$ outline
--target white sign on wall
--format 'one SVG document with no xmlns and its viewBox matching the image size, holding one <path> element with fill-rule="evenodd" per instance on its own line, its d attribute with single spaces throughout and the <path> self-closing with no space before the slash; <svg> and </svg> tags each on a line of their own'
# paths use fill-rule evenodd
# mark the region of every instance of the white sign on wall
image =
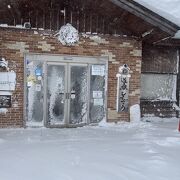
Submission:
<svg viewBox="0 0 180 180">
<path fill-rule="evenodd" d="M 106 76 L 105 75 L 105 66 L 103 65 L 92 65 L 92 75 Z"/>
<path fill-rule="evenodd" d="M 41 84 L 36 84 L 35 88 L 37 92 L 40 92 L 41 90 Z"/>
<path fill-rule="evenodd" d="M 13 91 L 15 90 L 16 80 L 16 73 L 14 72 L 0 72 L 0 91 Z"/>
<path fill-rule="evenodd" d="M 94 106 L 103 106 L 104 104 L 104 103 L 103 99 L 94 99 Z"/>
<path fill-rule="evenodd" d="M 98 99 L 103 97 L 103 92 L 101 91 L 93 91 L 93 97 L 94 99 Z"/>
</svg>

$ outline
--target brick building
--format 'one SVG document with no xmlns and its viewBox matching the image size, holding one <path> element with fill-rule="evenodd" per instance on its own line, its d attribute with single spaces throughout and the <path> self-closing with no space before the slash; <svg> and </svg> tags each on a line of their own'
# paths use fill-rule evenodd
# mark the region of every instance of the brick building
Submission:
<svg viewBox="0 0 180 180">
<path fill-rule="evenodd" d="M 73 127 L 96 123 L 104 119 L 109 122 L 114 121 L 129 121 L 129 110 L 132 105 L 141 104 L 142 116 L 149 114 L 165 117 L 171 112 L 170 116 L 176 116 L 176 112 L 173 108 L 173 103 L 177 101 L 173 96 L 174 89 L 162 83 L 160 86 L 168 90 L 164 93 L 168 95 L 167 99 L 159 99 L 164 92 L 159 92 L 159 86 L 153 91 L 148 92 L 149 87 L 144 83 L 152 81 L 158 77 L 162 81 L 172 84 L 176 84 L 178 72 L 178 45 L 170 48 L 166 40 L 170 40 L 180 28 L 176 25 L 137 3 L 130 0 L 126 1 L 122 0 L 90 1 L 89 0 L 82 2 L 78 0 L 64 1 L 57 0 L 40 2 L 41 6 L 36 1 L 19 1 L 19 3 L 11 3 L 1 0 L 4 7 L 0 12 L 0 21 L 1 25 L 0 30 L 0 52 L 1 62 L 6 63 L 6 67 L 0 67 L 0 127 L 17 127 L 34 126 L 57 127 Z M 60 28 L 68 23 L 72 24 L 79 32 L 79 40 L 73 44 L 63 43 L 59 41 L 60 34 L 58 34 Z M 9 77 L 14 73 L 16 80 L 11 81 Z M 14 89 L 9 87 L 12 84 L 16 85 Z M 159 108 L 153 108 L 156 104 Z M 160 108 L 162 113 L 158 113 Z"/>
</svg>

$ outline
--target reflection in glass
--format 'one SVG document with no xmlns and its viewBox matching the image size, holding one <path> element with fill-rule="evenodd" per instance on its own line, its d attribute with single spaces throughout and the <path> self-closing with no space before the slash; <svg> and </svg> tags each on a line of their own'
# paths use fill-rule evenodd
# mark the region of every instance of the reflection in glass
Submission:
<svg viewBox="0 0 180 180">
<path fill-rule="evenodd" d="M 39 61 L 27 61 L 27 83 L 27 125 L 31 126 L 32 125 L 42 125 L 43 119 L 43 79 L 42 73 L 43 69 L 43 63 Z"/>
<path fill-rule="evenodd" d="M 105 118 L 105 73 L 99 73 L 97 70 L 97 76 L 95 71 L 92 74 L 92 70 L 91 68 L 91 72 L 90 89 L 90 113 L 89 117 L 90 119 L 90 123 L 95 123 L 99 122 Z M 98 67 L 100 70 L 103 69 L 105 69 L 105 67 L 104 65 L 100 65 L 102 66 L 101 68 L 99 64 Z M 94 64 L 93 66 L 95 66 Z"/>
<path fill-rule="evenodd" d="M 48 123 L 52 125 L 60 124 L 64 123 L 64 105 L 65 81 L 65 70 L 64 66 L 56 65 L 48 65 L 48 85 L 47 83 L 48 89 L 47 93 L 48 105 Z"/>
<path fill-rule="evenodd" d="M 71 69 L 71 82 L 70 103 L 70 124 L 76 124 L 85 123 L 87 120 L 87 101 L 88 97 L 87 84 L 87 67 L 76 66 L 72 66 Z"/>
</svg>

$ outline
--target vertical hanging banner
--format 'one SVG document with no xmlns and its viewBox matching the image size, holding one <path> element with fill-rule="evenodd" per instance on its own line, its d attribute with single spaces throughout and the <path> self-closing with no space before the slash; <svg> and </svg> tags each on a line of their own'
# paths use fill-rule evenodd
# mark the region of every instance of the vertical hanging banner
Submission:
<svg viewBox="0 0 180 180">
<path fill-rule="evenodd" d="M 118 78 L 117 87 L 117 112 L 128 112 L 129 110 L 129 98 L 128 100 L 129 94 L 129 80 L 131 76 L 129 72 L 130 72 L 130 69 L 127 64 L 125 64 L 119 68 L 119 71 L 117 75 L 115 76 Z"/>
</svg>

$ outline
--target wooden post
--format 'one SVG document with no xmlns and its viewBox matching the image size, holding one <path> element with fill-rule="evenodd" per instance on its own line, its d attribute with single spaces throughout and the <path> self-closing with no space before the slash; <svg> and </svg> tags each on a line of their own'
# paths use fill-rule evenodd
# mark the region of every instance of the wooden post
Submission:
<svg viewBox="0 0 180 180">
<path fill-rule="evenodd" d="M 86 32 L 86 16 L 85 11 L 83 15 L 84 15 L 83 19 L 84 18 L 83 31 Z"/>
<path fill-rule="evenodd" d="M 90 14 L 90 33 L 92 33 L 92 14 Z"/>
<path fill-rule="evenodd" d="M 36 10 L 36 28 L 38 28 L 38 10 Z"/>
<path fill-rule="evenodd" d="M 45 29 L 45 11 L 43 11 L 43 29 Z"/>
<path fill-rule="evenodd" d="M 57 29 L 58 31 L 60 27 L 59 26 L 59 19 L 60 13 L 58 8 L 57 13 Z"/>
</svg>

